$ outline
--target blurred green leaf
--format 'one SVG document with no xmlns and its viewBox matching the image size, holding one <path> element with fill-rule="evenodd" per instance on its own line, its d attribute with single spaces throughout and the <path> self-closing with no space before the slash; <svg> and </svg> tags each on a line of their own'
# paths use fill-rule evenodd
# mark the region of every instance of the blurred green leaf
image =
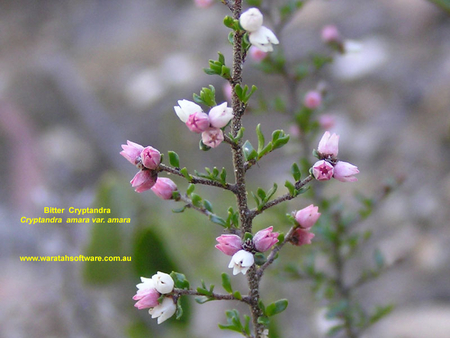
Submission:
<svg viewBox="0 0 450 338">
<path fill-rule="evenodd" d="M 266 313 L 268 317 L 273 316 L 282 312 L 287 308 L 288 304 L 288 300 L 286 299 L 281 299 L 277 301 L 268 305 L 266 308 Z"/>
<path fill-rule="evenodd" d="M 221 276 L 222 278 L 222 285 L 225 291 L 231 294 L 233 292 L 231 284 L 230 276 L 228 274 L 224 273 L 223 272 Z"/>
<path fill-rule="evenodd" d="M 443 10 L 446 11 L 450 16 L 450 0 L 427 0 L 430 1 L 432 3 L 433 3 L 439 7 Z"/>
</svg>

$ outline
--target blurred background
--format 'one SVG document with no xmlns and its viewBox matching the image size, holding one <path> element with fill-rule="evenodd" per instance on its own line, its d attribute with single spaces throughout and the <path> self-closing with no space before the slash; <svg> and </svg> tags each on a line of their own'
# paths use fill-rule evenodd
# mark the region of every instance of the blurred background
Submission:
<svg viewBox="0 0 450 338">
<path fill-rule="evenodd" d="M 228 29 L 220 23 L 230 11 L 218 1 L 208 8 L 198 8 L 189 0 L 120 0 L 32 1 L 0 1 L 0 155 L 3 159 L 0 192 L 0 337 L 236 337 L 231 333 L 217 329 L 217 322 L 225 323 L 224 311 L 234 305 L 215 301 L 202 305 L 186 302 L 184 321 L 171 320 L 159 326 L 147 314 L 134 308 L 132 299 L 140 276 L 149 276 L 158 270 L 183 272 L 195 288 L 203 278 L 207 284 L 220 285 L 220 272 L 225 271 L 229 259 L 213 248 L 221 229 L 190 210 L 181 215 L 170 212 L 181 205 L 160 200 L 151 192 L 135 194 L 129 183 L 136 170 L 118 154 L 127 139 L 157 148 L 164 154 L 170 149 L 179 153 L 182 165 L 202 172 L 204 167 L 223 166 L 231 173 L 229 148 L 224 145 L 206 153 L 198 150 L 199 135 L 189 132 L 172 111 L 178 99 L 192 99 L 192 94 L 212 83 L 216 89 L 218 102 L 225 101 L 222 79 L 204 74 L 202 70 L 221 51 L 229 61 L 232 49 L 227 40 Z M 319 38 L 322 26 L 336 24 L 343 36 L 362 45 L 360 53 L 336 57 L 335 61 L 304 81 L 297 92 L 300 97 L 324 80 L 330 93 L 323 112 L 336 120 L 331 130 L 340 134 L 340 156 L 360 168 L 357 183 L 329 182 L 326 193 L 340 195 L 351 205 L 354 191 L 373 195 L 386 177 L 403 175 L 407 180 L 360 227 L 375 232 L 367 249 L 380 248 L 389 263 L 402 259 L 402 263 L 362 289 L 362 301 L 372 304 L 395 303 L 394 313 L 367 332 L 367 337 L 449 337 L 450 333 L 450 22 L 447 13 L 425 0 L 309 1 L 278 36 L 289 61 L 327 50 Z M 284 337 L 322 337 L 327 326 L 306 282 L 281 282 L 271 275 L 262 287 L 271 301 L 286 296 L 292 299 L 289 309 L 277 318 L 284 326 Z M 274 110 L 263 114 L 256 109 L 265 96 L 285 95 L 281 79 L 261 73 L 250 58 L 245 65 L 244 82 L 260 87 L 250 103 L 249 113 L 244 119 L 248 138 L 255 140 L 254 128 L 258 122 L 268 136 L 274 128 L 290 131 L 292 117 Z M 111 207 L 112 217 L 131 217 L 131 224 L 23 224 L 20 217 L 44 217 L 43 207 L 76 208 L 91 206 Z M 302 155 L 294 143 L 269 156 L 250 172 L 249 186 L 253 191 L 259 186 L 269 189 L 275 180 L 281 188 L 288 177 L 290 165 Z M 89 264 L 69 262 L 19 262 L 19 255 L 78 255 L 132 255 L 132 262 Z M 272 212 L 255 223 L 256 229 L 271 225 L 287 230 L 282 214 L 309 205 L 300 197 L 278 212 Z M 198 187 L 197 191 L 214 204 L 215 212 L 224 216 L 233 198 L 208 187 Z M 245 286 L 244 279 L 235 277 L 232 284 Z M 174 178 L 182 191 L 187 185 Z"/>
</svg>

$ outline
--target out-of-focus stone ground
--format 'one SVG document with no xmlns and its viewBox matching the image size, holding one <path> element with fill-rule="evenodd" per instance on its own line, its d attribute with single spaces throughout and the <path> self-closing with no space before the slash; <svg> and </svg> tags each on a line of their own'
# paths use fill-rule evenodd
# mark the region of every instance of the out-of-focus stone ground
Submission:
<svg viewBox="0 0 450 338">
<path fill-rule="evenodd" d="M 88 239 L 89 226 L 53 227 L 44 225 L 31 226 L 20 223 L 20 217 L 40 217 L 44 206 L 89 206 L 93 199 L 97 182 L 106 170 L 122 171 L 124 180 L 130 179 L 135 171 L 118 154 L 121 144 L 128 139 L 160 149 L 178 151 L 185 163 L 199 170 L 228 158 L 226 145 L 206 154 L 196 151 L 199 137 L 188 131 L 176 118 L 172 108 L 178 99 L 189 98 L 211 82 L 219 91 L 223 83 L 201 71 L 220 49 L 229 60 L 231 53 L 226 38 L 228 31 L 220 22 L 229 9 L 218 3 L 208 9 L 198 9 L 189 1 L 144 0 L 122 1 L 41 1 L 0 1 L 0 156 L 4 159 L 1 167 L 0 228 L 0 323 L 1 337 L 124 337 L 124 328 L 137 316 L 152 321 L 132 307 L 133 280 L 125 292 L 123 287 L 92 288 L 84 285 L 79 275 L 80 265 L 73 263 L 20 263 L 18 255 L 80 255 Z M 299 96 L 323 79 L 328 85 L 332 97 L 325 112 L 336 115 L 337 125 L 333 130 L 341 135 L 341 156 L 360 167 L 359 182 L 352 184 L 329 183 L 325 191 L 349 198 L 355 189 L 371 194 L 389 175 L 405 175 L 406 181 L 360 228 L 373 228 L 375 235 L 369 244 L 368 252 L 379 246 L 390 263 L 402 258 L 404 262 L 361 290 L 358 295 L 364 305 L 396 303 L 396 310 L 367 333 L 366 337 L 450 338 L 450 150 L 450 22 L 448 16 L 424 0 L 324 1 L 310 1 L 280 35 L 281 44 L 291 60 L 325 48 L 320 41 L 320 29 L 324 24 L 335 23 L 344 36 L 362 42 L 361 53 L 340 59 L 303 85 Z M 322 337 L 326 325 L 310 295 L 307 283 L 289 283 L 280 291 L 293 300 L 287 312 L 279 317 L 285 328 L 285 337 Z M 233 337 L 231 333 L 218 331 L 216 322 L 225 322 L 224 311 L 228 304 L 209 303 L 202 306 L 194 305 L 194 319 L 189 332 L 182 337 Z M 251 182 L 262 182 L 275 172 L 282 183 L 292 160 L 298 159 L 292 146 L 252 170 L 262 176 Z M 244 120 L 250 132 L 259 121 L 267 134 L 274 128 L 289 129 L 289 118 L 272 112 L 267 115 L 249 116 Z M 282 83 L 274 77 L 263 76 L 247 65 L 245 79 L 271 94 Z M 161 203 L 149 193 L 143 197 L 150 207 L 169 214 L 172 207 Z M 156 336 L 176 336 L 175 332 L 152 324 Z M 186 256 L 183 261 L 196 273 L 202 269 Z M 227 259 L 209 249 L 222 266 L 228 264 Z M 170 216 L 171 222 L 179 223 L 183 216 Z"/>
</svg>

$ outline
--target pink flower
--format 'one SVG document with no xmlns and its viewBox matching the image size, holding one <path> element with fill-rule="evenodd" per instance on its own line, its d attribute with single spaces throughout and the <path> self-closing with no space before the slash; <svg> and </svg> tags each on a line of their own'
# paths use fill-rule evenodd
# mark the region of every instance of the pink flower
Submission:
<svg viewBox="0 0 450 338">
<path fill-rule="evenodd" d="M 305 229 L 299 228 L 297 228 L 293 234 L 290 240 L 291 243 L 297 246 L 300 246 L 306 244 L 311 244 L 312 239 L 316 236 L 314 234 Z"/>
<path fill-rule="evenodd" d="M 241 238 L 237 235 L 231 234 L 224 234 L 220 236 L 215 239 L 220 243 L 215 246 L 215 247 L 227 255 L 231 256 L 235 254 L 237 252 L 242 249 L 242 242 Z"/>
<path fill-rule="evenodd" d="M 130 182 L 133 188 L 135 188 L 135 191 L 139 193 L 143 192 L 152 188 L 155 184 L 157 179 L 157 175 L 155 171 L 151 170 L 145 170 L 140 170 L 134 177 Z"/>
<path fill-rule="evenodd" d="M 321 105 L 322 99 L 322 95 L 317 91 L 308 91 L 305 96 L 304 99 L 304 106 L 310 109 L 316 109 Z"/>
<path fill-rule="evenodd" d="M 324 26 L 321 32 L 321 36 L 322 40 L 326 43 L 338 43 L 341 41 L 341 37 L 339 32 L 336 26 L 332 25 L 328 25 Z"/>
<path fill-rule="evenodd" d="M 196 133 L 200 133 L 204 131 L 209 128 L 210 124 L 210 122 L 209 118 L 207 114 L 203 112 L 196 112 L 188 116 L 186 123 L 187 127 L 192 131 Z"/>
<path fill-rule="evenodd" d="M 228 82 L 227 82 L 222 86 L 223 94 L 228 102 L 230 102 L 232 101 L 232 97 L 233 89 L 230 83 Z"/>
<path fill-rule="evenodd" d="M 338 153 L 338 149 L 339 135 L 334 134 L 333 132 L 332 136 L 329 131 L 326 131 L 322 137 L 319 143 L 317 151 L 324 157 L 329 157 L 336 158 Z"/>
<path fill-rule="evenodd" d="M 147 147 L 143 149 L 140 155 L 143 166 L 149 169 L 156 169 L 159 165 L 161 160 L 161 156 L 159 151 L 151 146 L 147 146 Z"/>
<path fill-rule="evenodd" d="M 214 0 L 194 0 L 195 5 L 200 8 L 207 8 L 211 6 L 213 4 Z"/>
<path fill-rule="evenodd" d="M 123 150 L 119 153 L 124 157 L 128 160 L 128 161 L 134 165 L 136 165 L 137 164 L 142 151 L 145 148 L 141 145 L 127 140 L 127 144 L 125 145 L 121 145 L 121 146 Z"/>
<path fill-rule="evenodd" d="M 271 232 L 273 231 L 273 227 L 272 226 L 265 229 L 258 231 L 253 238 L 253 240 L 256 250 L 260 252 L 264 252 L 268 250 L 275 244 L 279 241 L 277 237 L 278 237 L 279 233 L 275 232 Z"/>
<path fill-rule="evenodd" d="M 318 211 L 318 207 L 312 204 L 300 210 L 295 213 L 295 219 L 302 229 L 309 229 L 316 223 L 319 218 L 321 214 Z"/>
<path fill-rule="evenodd" d="M 334 178 L 342 182 L 353 182 L 357 181 L 357 178 L 353 176 L 359 173 L 359 171 L 357 167 L 347 162 L 339 161 L 338 161 L 336 165 L 334 167 Z"/>
<path fill-rule="evenodd" d="M 157 179 L 156 183 L 151 189 L 156 195 L 162 199 L 167 200 L 172 199 L 172 196 L 173 192 L 177 190 L 177 186 L 176 185 L 171 179 L 163 177 L 161 177 Z"/>
<path fill-rule="evenodd" d="M 222 128 L 226 126 L 233 117 L 233 109 L 228 107 L 226 102 L 223 103 L 212 108 L 209 113 L 209 119 L 211 127 L 216 128 Z"/>
<path fill-rule="evenodd" d="M 137 301 L 134 306 L 140 310 L 143 309 L 148 308 L 152 308 L 158 305 L 158 298 L 162 295 L 154 288 L 146 288 L 148 289 L 138 290 L 135 296 L 133 296 L 133 300 Z"/>
<path fill-rule="evenodd" d="M 202 142 L 206 145 L 212 148 L 214 148 L 218 146 L 224 139 L 223 133 L 221 129 L 217 128 L 210 128 L 208 129 L 202 133 Z"/>
<path fill-rule="evenodd" d="M 316 162 L 313 166 L 313 174 L 316 180 L 322 181 L 329 180 L 333 177 L 334 172 L 334 168 L 331 164 L 324 160 L 321 160 Z"/>
<path fill-rule="evenodd" d="M 254 46 L 251 46 L 249 50 L 249 54 L 252 59 L 257 62 L 261 62 L 263 60 L 267 57 L 267 52 L 265 52 L 261 50 Z"/>
</svg>

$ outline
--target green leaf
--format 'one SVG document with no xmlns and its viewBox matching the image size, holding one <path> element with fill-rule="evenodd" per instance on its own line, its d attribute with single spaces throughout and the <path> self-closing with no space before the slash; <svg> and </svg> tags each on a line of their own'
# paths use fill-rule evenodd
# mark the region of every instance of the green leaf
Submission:
<svg viewBox="0 0 450 338">
<path fill-rule="evenodd" d="M 288 304 L 288 300 L 286 299 L 281 299 L 277 301 L 268 305 L 266 308 L 266 312 L 267 316 L 272 316 L 282 312 L 287 308 Z"/>
<path fill-rule="evenodd" d="M 256 252 L 254 256 L 255 264 L 259 266 L 263 265 L 267 260 L 264 254 L 260 252 Z"/>
<path fill-rule="evenodd" d="M 182 310 L 181 303 L 179 302 L 177 302 L 176 317 L 177 321 L 178 320 L 182 317 L 183 313 L 183 308 Z"/>
<path fill-rule="evenodd" d="M 170 275 L 174 281 L 175 287 L 181 289 L 189 289 L 190 285 L 184 274 L 172 271 L 170 274 Z"/>
<path fill-rule="evenodd" d="M 186 192 L 186 193 L 189 197 L 190 195 L 195 189 L 195 185 L 193 184 L 189 184 L 189 185 Z"/>
<path fill-rule="evenodd" d="M 295 181 L 297 182 L 298 181 L 301 179 L 301 173 L 299 168 L 297 164 L 298 163 L 293 163 L 291 167 L 291 172 Z"/>
<path fill-rule="evenodd" d="M 262 200 L 265 200 L 266 196 L 266 194 L 262 188 L 258 188 L 257 193 L 258 197 Z"/>
<path fill-rule="evenodd" d="M 189 182 L 192 180 L 191 174 L 190 176 L 186 167 L 185 167 L 181 169 L 180 172 Z"/>
<path fill-rule="evenodd" d="M 257 322 L 260 324 L 264 324 L 262 325 L 268 326 L 270 323 L 270 319 L 266 316 L 261 316 L 257 318 Z"/>
<path fill-rule="evenodd" d="M 273 150 L 273 146 L 272 142 L 269 142 L 258 154 L 258 159 L 262 158 L 265 155 Z"/>
<path fill-rule="evenodd" d="M 266 204 L 270 199 L 276 192 L 278 187 L 276 183 L 274 183 L 272 188 L 268 191 L 266 198 L 265 197 L 264 201 Z"/>
<path fill-rule="evenodd" d="M 201 208 L 202 206 L 202 199 L 198 194 L 192 193 L 191 196 L 192 204 L 197 207 Z"/>
<path fill-rule="evenodd" d="M 261 131 L 261 126 L 259 123 L 256 128 L 257 138 L 258 136 L 258 153 L 259 155 L 264 147 L 265 143 L 265 139 L 263 133 Z"/>
<path fill-rule="evenodd" d="M 428 0 L 433 3 L 439 7 L 443 10 L 446 11 L 450 16 L 450 0 Z"/>
<path fill-rule="evenodd" d="M 375 323 L 384 317 L 392 312 L 394 308 L 394 304 L 390 304 L 385 306 L 380 306 L 376 307 L 375 312 L 370 316 L 369 321 L 369 322 L 371 325 Z"/>
<path fill-rule="evenodd" d="M 239 313 L 237 310 L 229 310 L 227 311 L 226 312 L 227 320 L 227 324 L 224 325 L 220 324 L 218 325 L 220 329 L 225 330 L 230 330 L 235 331 L 241 333 L 243 332 L 244 328 L 240 322 Z"/>
<path fill-rule="evenodd" d="M 258 157 L 258 154 L 249 141 L 248 140 L 244 143 L 243 148 L 244 156 L 246 161 L 249 161 Z"/>
<path fill-rule="evenodd" d="M 209 203 L 211 202 L 205 199 L 203 202 L 204 208 L 210 212 L 213 212 L 213 208 L 211 203 Z"/>
<path fill-rule="evenodd" d="M 242 296 L 240 292 L 236 290 L 236 291 L 233 292 L 233 295 L 236 299 L 241 300 L 242 298 Z"/>
<path fill-rule="evenodd" d="M 222 218 L 216 215 L 213 214 L 209 216 L 210 221 L 214 223 L 218 224 L 224 227 L 228 226 L 227 225 L 227 222 Z"/>
<path fill-rule="evenodd" d="M 296 190 L 294 186 L 291 182 L 286 180 L 285 185 L 285 186 L 288 190 L 291 196 L 295 196 L 295 190 Z"/>
<path fill-rule="evenodd" d="M 168 151 L 169 161 L 170 165 L 172 165 L 174 167 L 178 168 L 180 167 L 179 162 L 179 157 L 177 153 L 173 151 Z"/>
<path fill-rule="evenodd" d="M 222 168 L 222 171 L 220 173 L 220 182 L 225 185 L 226 183 L 227 173 L 225 168 Z"/>
<path fill-rule="evenodd" d="M 228 274 L 224 273 L 223 272 L 221 276 L 222 278 L 222 285 L 225 291 L 231 294 L 233 292 L 231 284 L 230 276 Z"/>
</svg>

